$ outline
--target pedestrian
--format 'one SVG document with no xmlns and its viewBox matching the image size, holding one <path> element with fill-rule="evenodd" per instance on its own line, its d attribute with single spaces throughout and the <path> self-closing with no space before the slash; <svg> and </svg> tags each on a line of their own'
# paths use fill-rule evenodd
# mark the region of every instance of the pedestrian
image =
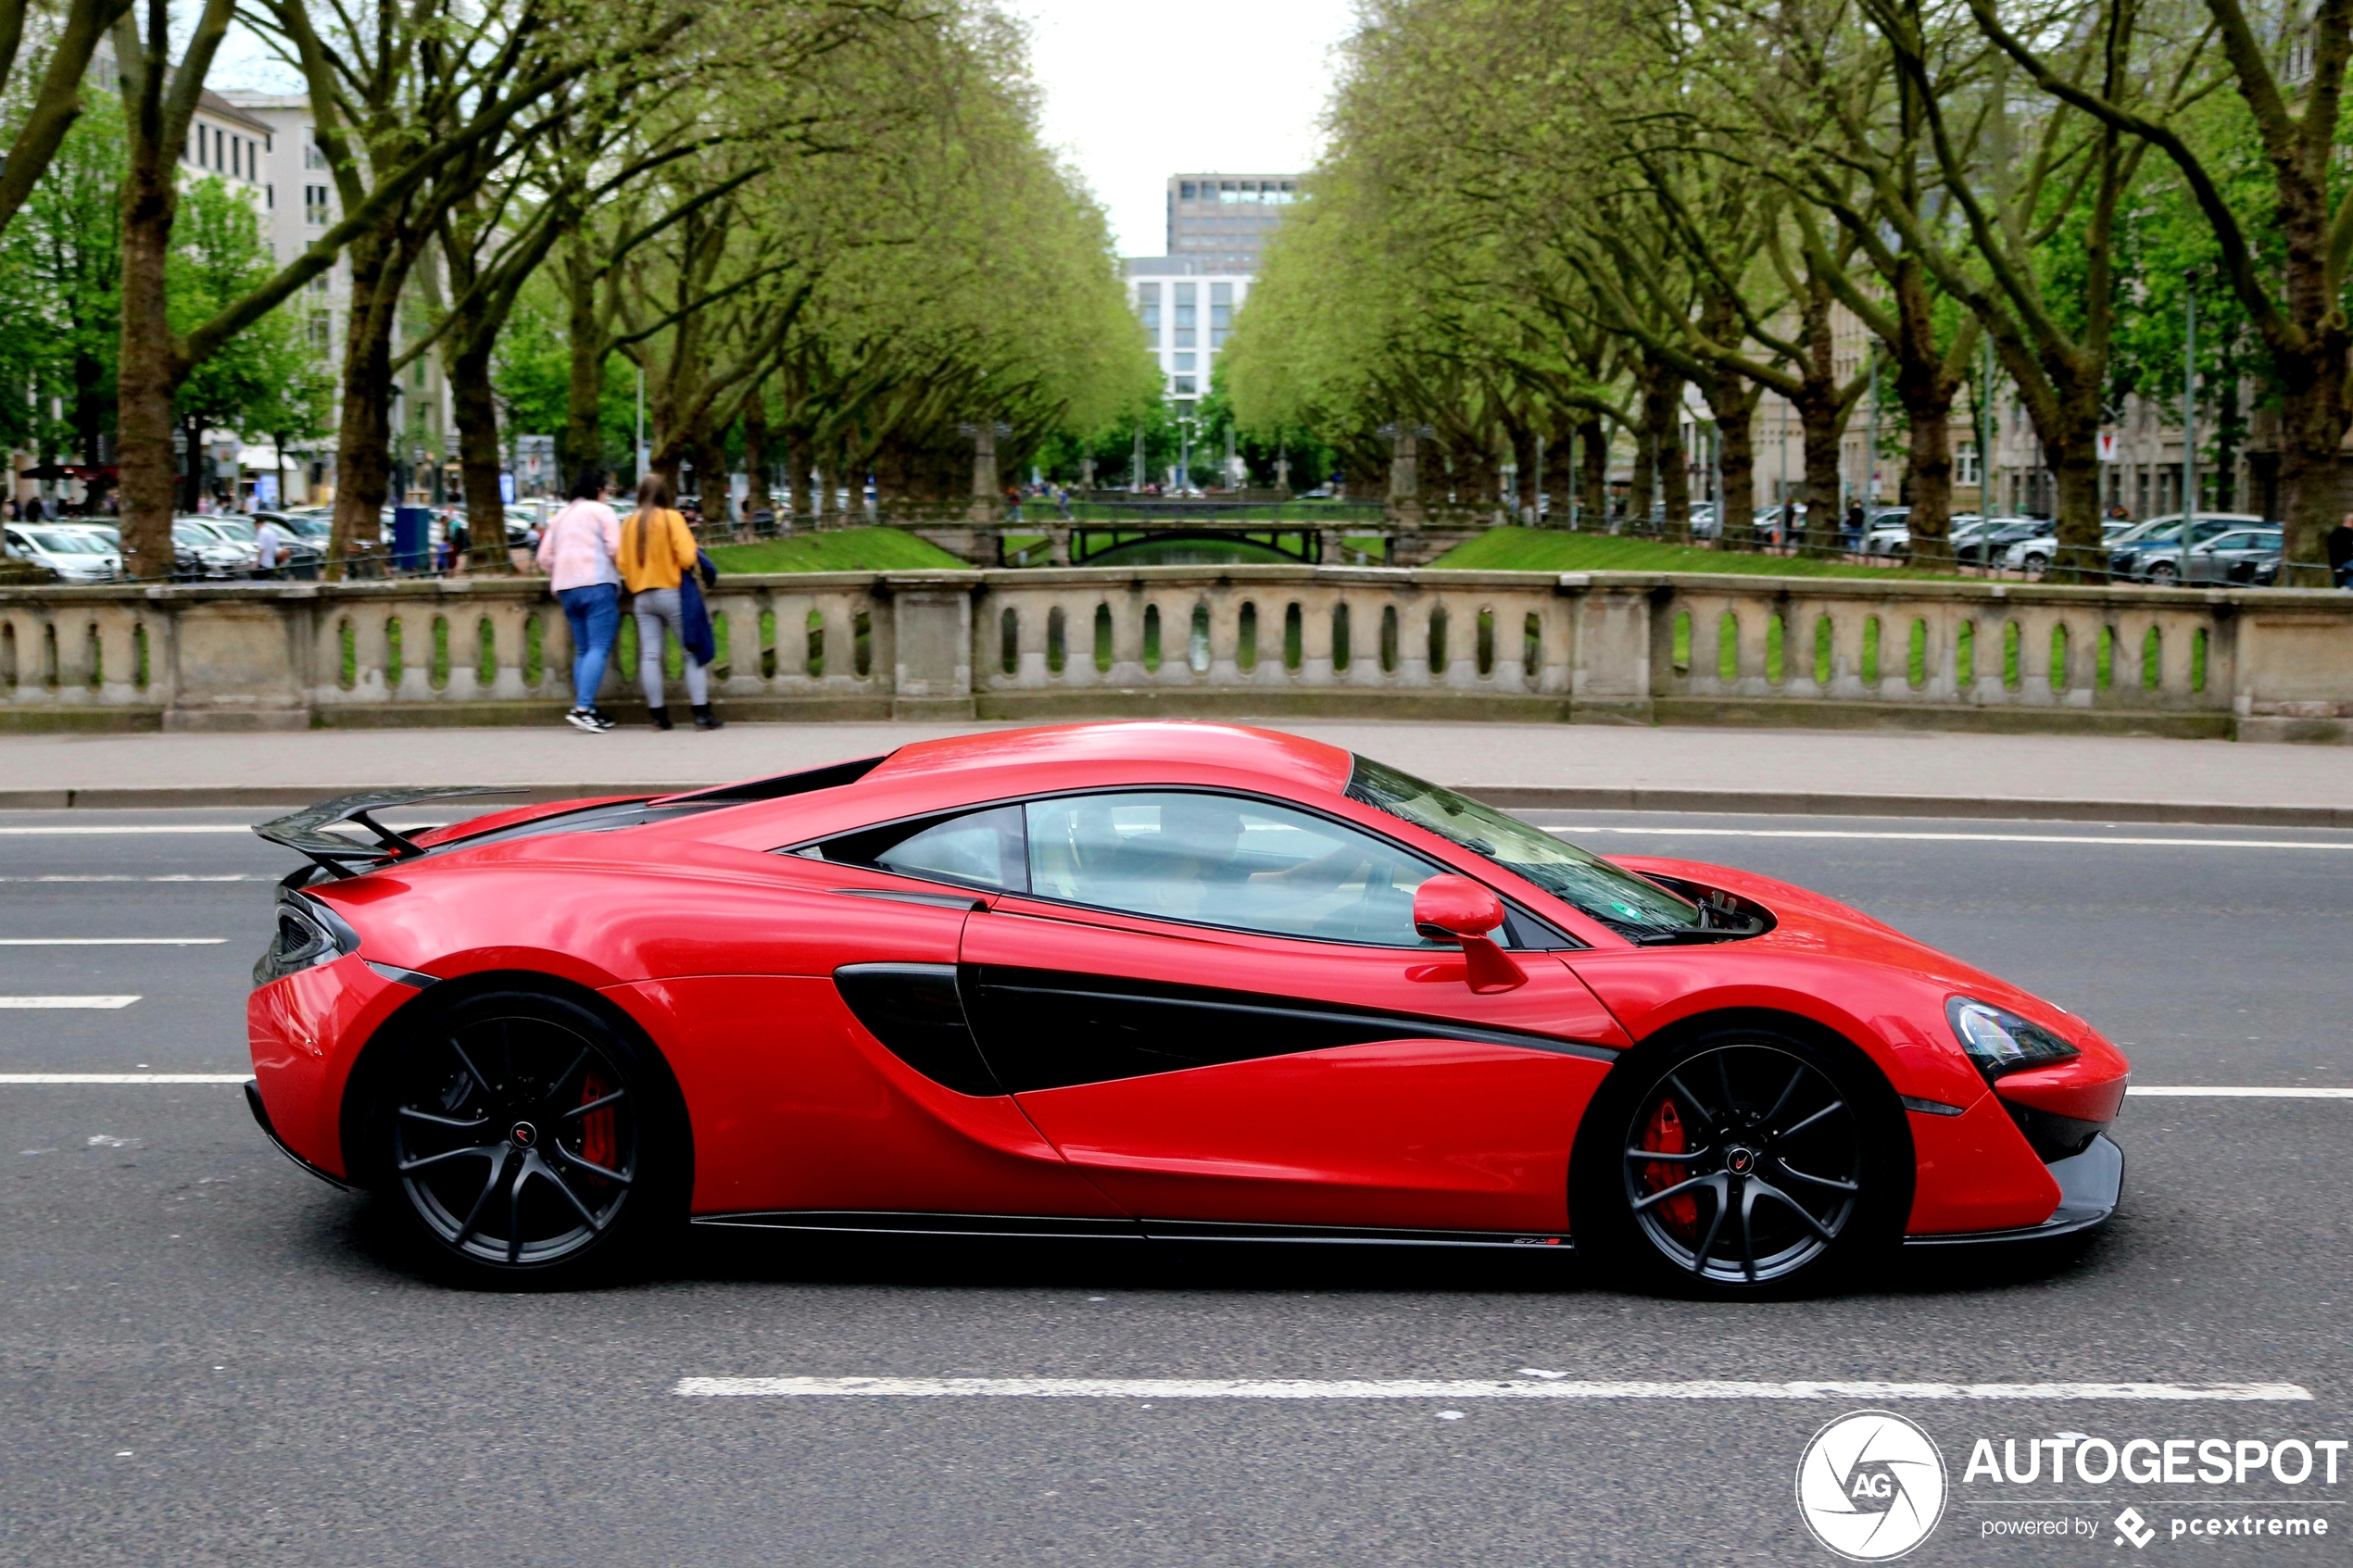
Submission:
<svg viewBox="0 0 2353 1568">
<path fill-rule="evenodd" d="M 1057 483 L 1052 486 L 1052 497 L 1063 521 L 1071 521 L 1073 516 L 1067 489 Z"/>
<path fill-rule="evenodd" d="M 1006 494 L 1009 520 L 1017 523 L 1023 521 L 1023 495 L 1018 485 L 1008 486 Z"/>
<path fill-rule="evenodd" d="M 2325 547 L 2333 584 L 2340 588 L 2353 586 L 2353 513 L 2347 513 L 2326 537 Z"/>
<path fill-rule="evenodd" d="M 38 495 L 26 499 L 21 508 L 21 521 L 27 523 L 37 523 L 44 521 L 44 514 L 41 499 Z"/>
<path fill-rule="evenodd" d="M 1843 547 L 1850 553 L 1858 550 L 1865 530 L 1865 511 L 1859 500 L 1850 501 L 1843 521 Z"/>
<path fill-rule="evenodd" d="M 256 533 L 257 556 L 256 562 L 256 577 L 264 580 L 276 580 L 286 554 L 288 539 L 276 518 L 265 514 L 258 525 Z"/>
<path fill-rule="evenodd" d="M 471 546 L 470 530 L 462 520 L 453 521 L 449 535 L 450 562 L 452 571 L 460 573 L 466 572 Z"/>
<path fill-rule="evenodd" d="M 565 721 L 585 733 L 605 733 L 615 724 L 595 705 L 619 626 L 620 574 L 615 561 L 621 544 L 619 518 L 604 500 L 607 489 L 602 474 L 593 468 L 584 468 L 573 480 L 569 505 L 547 523 L 536 553 L 537 564 L 549 573 L 551 587 L 564 611 L 574 650 L 573 673 L 575 702 Z"/>
<path fill-rule="evenodd" d="M 690 595 L 699 608 L 699 586 L 691 581 L 698 571 L 698 549 L 684 514 L 673 508 L 672 486 L 657 472 L 642 478 L 636 492 L 636 509 L 623 526 L 619 561 L 623 582 L 632 596 L 638 640 L 639 674 L 653 728 L 672 730 L 664 688 L 663 656 L 667 635 L 677 634 L 684 652 L 685 676 L 695 727 L 702 731 L 723 727 L 709 702 L 707 667 L 714 653 L 707 616 L 688 617 L 686 597 Z"/>
</svg>

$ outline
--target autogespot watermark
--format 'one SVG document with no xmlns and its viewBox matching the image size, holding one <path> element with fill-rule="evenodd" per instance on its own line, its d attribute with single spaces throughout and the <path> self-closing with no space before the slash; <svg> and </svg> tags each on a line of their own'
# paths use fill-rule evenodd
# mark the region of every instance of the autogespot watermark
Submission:
<svg viewBox="0 0 2353 1568">
<path fill-rule="evenodd" d="M 1850 1562 L 1887 1562 L 1906 1555 L 1936 1532 L 1949 1507 L 1967 1511 L 1960 1526 L 1985 1541 L 2042 1540 L 2140 1551 L 2160 1542 L 2226 1539 L 2281 1544 L 2345 1534 L 2353 1519 L 2330 1514 L 2349 1499 L 2322 1494 L 2353 1486 L 2353 1439 L 2316 1436 L 2197 1436 L 2060 1432 L 2040 1436 L 1963 1437 L 1969 1456 L 1954 1484 L 1937 1444 L 1920 1425 L 1888 1411 L 1863 1410 L 1833 1420 L 1815 1434 L 1801 1455 L 1796 1487 L 1800 1516 L 1820 1545 Z M 2176 1486 L 2200 1495 L 2167 1495 Z"/>
</svg>

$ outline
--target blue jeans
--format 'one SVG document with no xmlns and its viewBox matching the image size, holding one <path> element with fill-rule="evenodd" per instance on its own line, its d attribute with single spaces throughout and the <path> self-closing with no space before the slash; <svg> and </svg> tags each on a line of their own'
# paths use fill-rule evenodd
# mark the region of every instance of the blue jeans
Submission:
<svg viewBox="0 0 2353 1568">
<path fill-rule="evenodd" d="M 568 623 L 574 650 L 573 675 L 576 709 L 593 709 L 620 626 L 619 586 L 614 583 L 599 583 L 559 592 L 558 596 Z"/>
</svg>

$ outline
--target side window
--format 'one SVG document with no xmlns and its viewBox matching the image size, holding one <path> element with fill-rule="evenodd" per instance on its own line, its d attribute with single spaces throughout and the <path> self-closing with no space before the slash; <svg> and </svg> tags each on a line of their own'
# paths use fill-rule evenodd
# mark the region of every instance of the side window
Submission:
<svg viewBox="0 0 2353 1568">
<path fill-rule="evenodd" d="M 824 859 L 871 866 L 908 876 L 999 891 L 1024 891 L 1027 885 L 1021 807 L 1008 806 L 941 819 L 894 824 L 833 839 L 819 847 Z"/>
<path fill-rule="evenodd" d="M 1381 838 L 1315 816 L 1249 798 L 1173 791 L 1072 797 L 1033 801 L 1026 806 L 1031 891 L 1039 896 L 1150 917 L 1235 928 L 1279 935 L 1403 947 L 1433 946 L 1413 929 L 1414 890 L 1441 869 Z"/>
</svg>

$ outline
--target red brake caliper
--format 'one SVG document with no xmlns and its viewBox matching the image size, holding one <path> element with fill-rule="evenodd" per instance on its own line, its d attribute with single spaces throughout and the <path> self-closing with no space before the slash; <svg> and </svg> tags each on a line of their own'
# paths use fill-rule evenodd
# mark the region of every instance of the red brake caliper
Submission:
<svg viewBox="0 0 2353 1568">
<path fill-rule="evenodd" d="M 594 1164 L 609 1170 L 614 1169 L 617 1150 L 615 1110 L 610 1106 L 588 1113 L 582 1119 L 583 1135 L 582 1158 Z M 610 1087 L 592 1070 L 584 1075 L 581 1104 L 590 1104 L 610 1093 Z"/>
<path fill-rule="evenodd" d="M 1679 1113 L 1671 1098 L 1663 1099 L 1649 1120 L 1639 1143 L 1641 1148 L 1667 1153 L 1688 1153 L 1689 1146 Z M 1665 1200 L 1654 1209 L 1670 1229 L 1688 1237 L 1697 1227 L 1697 1207 L 1694 1195 L 1683 1194 Z M 1660 1161 L 1642 1165 L 1640 1172 L 1646 1194 L 1661 1191 L 1688 1178 L 1690 1172 L 1684 1164 Z"/>
</svg>

